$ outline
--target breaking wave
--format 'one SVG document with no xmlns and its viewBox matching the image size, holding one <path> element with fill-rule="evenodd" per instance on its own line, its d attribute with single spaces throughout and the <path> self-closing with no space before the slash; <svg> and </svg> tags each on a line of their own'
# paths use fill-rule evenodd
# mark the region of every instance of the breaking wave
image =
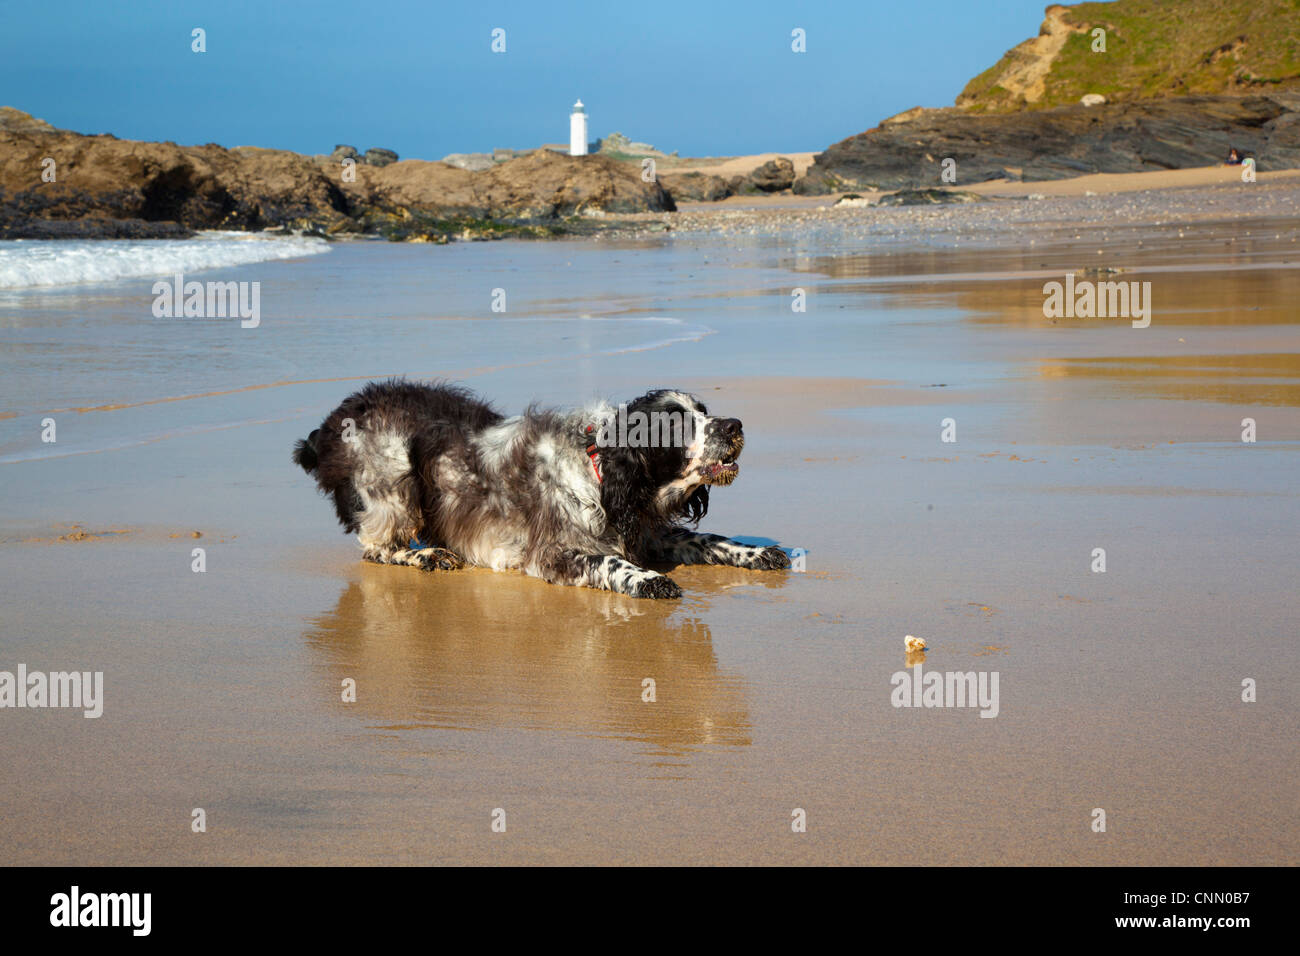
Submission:
<svg viewBox="0 0 1300 956">
<path fill-rule="evenodd" d="M 106 283 L 121 279 L 164 276 L 328 253 L 330 245 L 322 239 L 301 237 L 266 237 L 243 233 L 205 233 L 196 238 L 181 240 L 16 240 L 0 241 L 0 289 L 42 288 L 87 283 Z"/>
</svg>

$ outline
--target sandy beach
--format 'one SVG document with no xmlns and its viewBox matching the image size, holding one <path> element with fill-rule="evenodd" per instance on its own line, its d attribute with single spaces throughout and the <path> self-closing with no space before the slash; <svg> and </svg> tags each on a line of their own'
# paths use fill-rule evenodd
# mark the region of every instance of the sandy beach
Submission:
<svg viewBox="0 0 1300 956">
<path fill-rule="evenodd" d="M 678 173 L 700 172 L 725 177 L 749 174 L 767 162 L 783 157 L 791 161 L 796 177 L 804 175 L 812 164 L 817 153 L 813 152 L 768 152 L 746 156 L 711 158 L 692 158 L 684 157 L 679 160 L 660 161 L 665 172 Z"/>
<path fill-rule="evenodd" d="M 1028 198 L 1109 196 L 1117 194 L 1183 188 L 1225 186 L 1230 188 L 1242 183 L 1241 167 L 1214 165 L 1199 168 L 1116 174 L 1095 174 L 1057 180 L 1035 181 L 1013 181 L 998 179 L 966 184 L 960 183 L 944 184 L 943 188 L 990 198 L 1024 199 Z M 758 209 L 790 208 L 795 209 L 817 209 L 834 205 L 840 196 L 805 196 L 777 194 L 773 195 L 737 195 L 713 202 L 681 202 L 680 207 L 687 211 L 704 211 L 721 206 Z M 1280 185 L 1294 184 L 1300 180 L 1300 170 L 1277 170 L 1256 173 L 1256 182 Z M 729 172 L 742 173 L 749 172 L 777 154 L 762 154 L 754 157 L 738 157 L 729 162 Z M 815 154 L 790 154 L 801 176 Z M 875 203 L 889 191 L 861 189 L 854 194 Z M 709 172 L 708 167 L 674 168 L 672 172 Z"/>
<path fill-rule="evenodd" d="M 4 342 L 0 398 L 0 560 L 8 586 L 0 668 L 103 670 L 104 715 L 19 709 L 0 740 L 0 843 L 10 864 L 638 863 L 1083 864 L 1290 864 L 1296 859 L 1295 549 L 1300 411 L 1300 267 L 1294 174 L 1233 187 L 1214 169 L 1147 178 L 980 186 L 989 195 L 1048 198 L 927 209 L 825 210 L 805 201 L 682 211 L 673 234 L 634 239 L 417 245 L 334 243 L 325 254 L 223 268 L 221 277 L 262 282 L 262 325 L 156 320 L 147 279 L 0 292 Z M 682 601 L 650 602 L 480 570 L 438 574 L 366 564 L 289 456 L 290 445 L 362 381 L 393 374 L 461 380 L 508 410 L 681 385 L 746 423 L 742 477 L 716 493 L 703 529 L 805 552 L 804 571 L 769 574 L 711 567 L 677 568 Z M 890 677 L 905 669 L 906 634 L 927 639 L 926 670 L 998 672 L 999 712 L 894 707 Z M 1104 266 L 1104 278 L 1152 283 L 1149 328 L 1121 319 L 1045 318 L 1043 283 Z M 508 312 L 489 310 L 494 287 L 508 290 Z M 807 811 L 808 833 L 791 834 L 792 809 Z M 1242 680 L 1258 681 L 1259 703 L 1242 703 Z M 1088 827 L 1095 807 L 1110 815 L 1105 835 Z M 202 807 L 209 832 L 190 833 L 191 810 Z M 507 812 L 507 834 L 488 829 L 494 808 Z M 57 421 L 57 443 L 40 441 L 44 418 Z M 1243 418 L 1256 421 L 1257 442 L 1242 442 Z M 656 680 L 657 701 L 642 702 L 644 678 Z"/>
</svg>

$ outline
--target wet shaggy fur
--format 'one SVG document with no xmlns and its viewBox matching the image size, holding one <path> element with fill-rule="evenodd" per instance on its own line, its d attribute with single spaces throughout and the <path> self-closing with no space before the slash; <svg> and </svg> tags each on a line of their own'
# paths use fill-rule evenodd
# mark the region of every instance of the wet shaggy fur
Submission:
<svg viewBox="0 0 1300 956">
<path fill-rule="evenodd" d="M 607 422 L 616 421 L 619 410 L 605 401 L 567 413 L 531 407 L 521 415 L 507 418 L 463 387 L 395 381 L 371 383 L 345 400 L 313 433 L 296 443 L 293 458 L 331 499 L 344 530 L 357 535 L 366 561 L 448 571 L 468 564 L 500 570 L 514 569 L 557 583 L 595 587 L 639 597 L 676 598 L 682 593 L 674 581 L 642 564 L 722 564 L 759 570 L 789 568 L 789 559 L 780 548 L 745 545 L 688 529 L 708 513 L 709 487 L 733 482 L 744 440 L 740 421 L 713 417 L 696 397 L 674 390 L 654 390 L 627 404 L 622 414 L 667 415 L 689 424 L 664 447 L 622 434 L 617 441 L 597 440 Z"/>
</svg>

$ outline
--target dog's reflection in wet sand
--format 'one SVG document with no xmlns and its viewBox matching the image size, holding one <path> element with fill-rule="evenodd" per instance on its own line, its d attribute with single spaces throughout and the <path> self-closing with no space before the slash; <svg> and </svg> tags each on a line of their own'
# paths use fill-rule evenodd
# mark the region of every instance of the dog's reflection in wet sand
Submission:
<svg viewBox="0 0 1300 956">
<path fill-rule="evenodd" d="M 337 700 L 343 679 L 356 679 L 356 703 L 342 704 L 379 729 L 523 727 L 648 742 L 663 753 L 677 753 L 711 745 L 738 746 L 751 742 L 743 682 L 720 671 L 708 626 L 679 605 L 643 601 L 588 589 L 557 589 L 535 581 L 474 570 L 435 576 L 364 566 L 342 592 L 337 605 L 307 632 L 306 641 L 318 654 Z M 708 585 L 714 591 L 754 582 L 761 575 L 730 569 L 707 569 Z"/>
</svg>

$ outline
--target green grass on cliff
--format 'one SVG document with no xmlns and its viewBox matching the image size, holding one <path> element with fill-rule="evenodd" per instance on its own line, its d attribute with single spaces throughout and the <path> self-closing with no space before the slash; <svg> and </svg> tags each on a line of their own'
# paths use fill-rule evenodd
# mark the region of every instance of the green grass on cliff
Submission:
<svg viewBox="0 0 1300 956">
<path fill-rule="evenodd" d="M 1076 104 L 1085 93 L 1102 93 L 1110 102 L 1178 95 L 1257 91 L 1300 83 L 1300 0 L 1117 0 L 1109 3 L 1089 2 L 1067 7 L 1067 21 L 1085 30 L 1071 35 L 1046 75 L 1044 97 L 1030 105 L 997 84 L 1014 58 L 1010 51 L 999 62 L 969 82 L 961 98 L 974 111 L 995 112 Z M 1092 30 L 1099 26 L 1106 30 L 1106 53 L 1092 52 Z"/>
</svg>

